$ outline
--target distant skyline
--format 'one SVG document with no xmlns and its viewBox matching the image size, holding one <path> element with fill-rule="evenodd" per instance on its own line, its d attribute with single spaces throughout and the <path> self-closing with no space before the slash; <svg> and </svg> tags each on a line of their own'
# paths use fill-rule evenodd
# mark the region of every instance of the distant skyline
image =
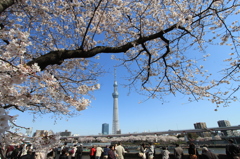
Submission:
<svg viewBox="0 0 240 159">
<path fill-rule="evenodd" d="M 186 97 L 181 95 L 176 97 L 172 96 L 165 98 L 169 101 L 165 103 L 155 99 L 151 99 L 139 104 L 139 100 L 146 98 L 135 93 L 127 94 L 128 91 L 119 84 L 118 91 L 119 89 L 119 121 L 122 133 L 136 133 L 154 131 L 180 130 L 187 129 L 194 129 L 194 123 L 199 122 L 206 122 L 207 127 L 218 127 L 217 121 L 222 120 L 228 120 L 232 126 L 236 125 L 240 125 L 240 121 L 238 117 L 240 111 L 239 102 L 234 103 L 229 107 L 220 107 L 217 112 L 213 110 L 217 107 L 216 106 L 207 101 L 191 102 L 193 103 L 186 102 Z M 26 113 L 18 113 L 19 115 L 17 122 L 19 125 L 23 125 L 27 127 L 33 127 L 33 133 L 37 130 L 51 130 L 55 132 L 61 132 L 67 130 L 72 132 L 72 134 L 87 135 L 96 135 L 101 133 L 101 129 L 102 123 L 109 123 L 109 127 L 112 128 L 112 121 L 113 101 L 112 97 L 113 87 L 113 77 L 111 74 L 105 77 L 109 79 L 107 83 L 102 84 L 101 90 L 95 92 L 96 96 L 96 100 L 93 101 L 91 106 L 86 110 L 82 111 L 80 116 L 67 119 L 63 118 L 55 122 L 50 115 L 43 115 L 43 117 L 38 117 L 34 122 L 32 121 L 33 115 L 29 115 Z M 14 115 L 15 110 L 10 114 Z M 104 95 L 100 92 L 104 90 Z"/>
<path fill-rule="evenodd" d="M 240 125 L 238 114 L 240 111 L 239 105 L 234 104 L 229 107 L 221 107 L 218 111 L 214 111 L 216 105 L 212 105 L 205 101 L 181 104 L 179 98 L 173 97 L 172 98 L 175 102 L 170 102 L 163 104 L 160 101 L 152 100 L 147 101 L 141 104 L 137 103 L 139 96 L 136 97 L 126 96 L 123 101 L 123 93 L 120 93 L 121 95 L 119 99 L 119 121 L 122 133 L 127 133 L 155 131 L 177 130 L 188 129 L 194 129 L 194 123 L 199 122 L 206 122 L 207 127 L 218 127 L 217 121 L 222 120 L 228 120 L 232 126 Z M 98 95 L 97 100 L 92 102 L 92 106 L 86 110 L 82 111 L 80 116 L 67 119 L 64 118 L 55 122 L 50 115 L 43 115 L 43 117 L 39 117 L 33 122 L 33 116 L 26 113 L 18 113 L 19 115 L 17 123 L 26 127 L 33 127 L 33 133 L 37 130 L 52 130 L 55 132 L 61 132 L 67 130 L 72 132 L 72 134 L 87 135 L 96 135 L 101 132 L 101 127 L 102 123 L 109 123 L 109 127 L 111 128 L 112 122 L 112 100 L 111 93 L 107 96 L 108 100 L 100 95 Z M 10 113 L 15 116 L 16 111 Z"/>
<path fill-rule="evenodd" d="M 227 126 L 219 126 L 219 125 L 215 127 L 208 127 L 206 122 L 197 122 L 192 124 L 195 126 L 192 128 L 186 129 L 178 129 L 179 130 L 185 130 L 200 129 L 209 128 L 209 129 L 213 128 L 228 127 L 240 126 L 240 125 L 231 125 L 231 124 Z M 103 132 L 98 134 L 107 135 L 111 133 L 103 133 L 106 129 L 105 127 L 106 125 L 109 126 L 109 123 L 104 123 L 102 124 L 102 128 L 101 131 Z M 143 132 L 142 133 L 147 132 L 155 132 L 170 131 L 174 131 L 176 130 L 177 132 L 177 129 L 170 129 L 169 130 L 155 131 L 145 131 Z M 198 127 L 195 127 L 196 126 L 194 125 L 198 123 L 203 123 L 203 124 L 207 126 L 202 128 Z M 229 123 L 231 122 L 227 120 L 219 120 L 218 122 L 217 120 L 217 124 L 219 121 L 227 121 Z M 140 133 L 142 132 L 129 132 L 130 133 L 126 133 L 124 134 L 135 133 Z M 94 135 L 99 135 L 97 134 L 91 134 Z M 108 129 L 110 127 L 107 127 L 107 131 Z M 72 135 L 74 135 L 73 133 Z"/>
<path fill-rule="evenodd" d="M 109 132 L 109 123 L 104 123 L 102 124 L 101 133 L 95 134 L 85 134 L 86 136 L 91 135 L 100 135 L 98 134 L 105 135 L 111 135 L 111 133 L 107 133 L 105 132 Z M 199 129 L 197 128 L 192 127 L 194 128 L 184 129 L 172 129 L 157 131 L 149 131 L 137 132 L 133 132 L 123 133 L 121 134 L 137 133 L 152 132 L 158 132 L 171 131 L 184 130 Z M 71 133 L 71 136 L 77 135 L 81 135 L 79 134 L 73 134 L 71 131 L 67 130 L 63 130 L 65 131 L 57 132 L 53 132 L 56 133 L 62 133 L 67 131 L 67 132 Z M 222 126 L 208 127 L 208 126 L 205 128 L 217 128 Z M 30 136 L 32 136 L 29 133 L 29 130 L 25 131 L 28 132 L 27 135 Z M 230 123 L 230 127 L 233 126 L 240 126 L 238 125 L 231 125 Z M 31 133 L 33 134 L 37 131 L 39 130 L 37 130 L 34 132 Z M 231 123 L 230 121 L 226 120 L 227 121 Z M 222 121 L 224 120 L 220 120 L 218 121 Z M 206 122 L 202 122 L 200 123 L 204 123 Z M 193 123 L 193 125 L 195 124 L 197 123 Z M 32 129 L 32 128 L 33 127 L 29 128 Z M 201 122 L 196 122 L 199 123 Z M 207 123 L 206 124 L 207 126 Z"/>
</svg>

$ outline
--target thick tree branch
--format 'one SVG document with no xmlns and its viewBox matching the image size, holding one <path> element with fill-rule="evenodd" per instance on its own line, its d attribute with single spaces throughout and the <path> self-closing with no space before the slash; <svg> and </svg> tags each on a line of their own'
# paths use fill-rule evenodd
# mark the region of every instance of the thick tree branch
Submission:
<svg viewBox="0 0 240 159">
<path fill-rule="evenodd" d="M 4 106 L 1 108 L 8 109 L 12 107 L 13 107 L 18 110 L 22 112 L 25 112 L 19 108 L 19 106 L 12 104 Z"/>
<path fill-rule="evenodd" d="M 171 31 L 176 28 L 177 28 L 177 24 L 173 25 L 167 29 L 161 31 L 155 34 L 150 35 L 148 36 L 142 37 L 136 40 L 129 42 L 124 45 L 116 47 L 98 46 L 97 46 L 92 49 L 87 51 L 79 50 L 66 50 L 50 51 L 50 52 L 35 59 L 34 59 L 26 64 L 30 65 L 34 65 L 32 64 L 37 63 L 41 70 L 44 70 L 48 65 L 52 65 L 56 64 L 61 65 L 65 59 L 78 58 L 89 58 L 101 53 L 121 53 L 125 52 L 134 47 L 143 43 L 151 40 L 156 39 L 163 36 L 163 34 L 167 33 Z"/>
<path fill-rule="evenodd" d="M 11 6 L 15 3 L 14 0 L 1 0 L 0 3 L 0 14 L 6 10 L 7 8 Z"/>
</svg>

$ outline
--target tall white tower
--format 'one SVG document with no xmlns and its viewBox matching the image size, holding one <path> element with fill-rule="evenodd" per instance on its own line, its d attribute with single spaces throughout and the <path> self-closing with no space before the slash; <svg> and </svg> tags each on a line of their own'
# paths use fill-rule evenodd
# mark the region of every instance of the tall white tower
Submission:
<svg viewBox="0 0 240 159">
<path fill-rule="evenodd" d="M 121 131 L 119 129 L 118 116 L 118 96 L 119 96 L 117 88 L 118 86 L 116 79 L 116 69 L 114 69 L 114 85 L 113 83 L 114 88 L 114 92 L 112 93 L 113 99 L 113 117 L 112 130 L 112 134 L 117 134 Z"/>
</svg>

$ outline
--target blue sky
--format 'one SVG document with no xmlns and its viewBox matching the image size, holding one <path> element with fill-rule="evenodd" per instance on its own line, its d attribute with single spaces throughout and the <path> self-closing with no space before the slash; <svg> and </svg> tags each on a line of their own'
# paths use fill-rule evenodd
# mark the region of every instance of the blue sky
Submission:
<svg viewBox="0 0 240 159">
<path fill-rule="evenodd" d="M 232 126 L 240 125 L 240 120 L 239 115 L 240 109 L 239 102 L 232 103 L 229 107 L 221 107 L 215 112 L 216 105 L 208 101 L 201 101 L 189 103 L 186 96 L 179 94 L 176 96 L 165 96 L 166 104 L 156 99 L 151 99 L 139 104 L 140 100 L 141 101 L 147 98 L 132 91 L 128 96 L 128 88 L 125 88 L 121 85 L 127 83 L 123 78 L 127 72 L 122 68 L 117 68 L 117 75 L 119 98 L 119 126 L 123 133 L 129 133 L 149 131 L 158 131 L 175 130 L 192 129 L 194 128 L 193 124 L 197 122 L 206 122 L 207 127 L 218 127 L 217 122 L 219 120 L 229 120 Z M 52 130 L 55 132 L 59 132 L 67 130 L 72 132 L 73 134 L 86 135 L 96 135 L 101 132 L 101 127 L 103 123 L 109 123 L 110 129 L 110 134 L 112 131 L 112 123 L 113 101 L 112 95 L 113 91 L 114 73 L 113 75 L 115 62 L 110 60 L 110 55 L 101 55 L 101 61 L 105 68 L 111 72 L 100 78 L 101 89 L 93 93 L 97 100 L 93 100 L 91 106 L 87 109 L 81 112 L 81 115 L 67 119 L 65 118 L 56 122 L 52 119 L 50 115 L 46 115 L 39 117 L 33 122 L 33 115 L 26 113 L 20 113 L 17 122 L 17 124 L 27 127 L 33 127 L 33 131 L 40 130 Z M 221 56 L 224 51 L 225 53 L 229 50 L 223 50 L 223 48 L 214 46 L 208 49 L 207 52 L 213 54 L 208 62 L 209 69 L 214 69 L 218 70 L 223 65 L 219 65 L 219 61 L 223 61 Z M 17 114 L 20 112 L 12 111 L 11 115 Z"/>
<path fill-rule="evenodd" d="M 129 133 L 149 131 L 165 131 L 170 129 L 173 130 L 194 129 L 193 124 L 197 122 L 206 122 L 207 127 L 218 127 L 217 122 L 219 120 L 229 120 L 232 126 L 240 125 L 240 120 L 239 116 L 240 110 L 240 102 L 231 103 L 229 107 L 219 107 L 218 111 L 214 111 L 216 105 L 208 101 L 188 102 L 188 97 L 181 94 L 165 96 L 164 99 L 169 102 L 162 103 L 162 101 L 155 99 L 150 99 L 142 103 L 138 103 L 146 98 L 146 96 L 142 96 L 132 90 L 129 95 L 128 88 L 122 87 L 126 82 L 124 78 L 128 71 L 121 67 L 117 69 L 117 75 L 119 98 L 119 126 L 123 134 L 124 133 Z M 23 113 L 16 111 L 11 111 L 10 114 L 13 115 L 20 114 L 16 122 L 19 125 L 27 127 L 33 127 L 33 131 L 40 130 L 51 130 L 55 132 L 59 132 L 67 130 L 72 132 L 73 134 L 86 135 L 96 135 L 101 132 L 102 123 L 109 123 L 110 129 L 110 134 L 112 131 L 113 97 L 112 99 L 114 76 L 114 67 L 118 62 L 111 60 L 111 55 L 101 55 L 101 59 L 100 62 L 109 73 L 105 74 L 104 76 L 99 78 L 99 82 L 101 85 L 101 89 L 93 93 L 96 99 L 97 100 L 93 100 L 91 106 L 87 109 L 81 112 L 81 115 L 75 117 L 69 118 L 64 117 L 60 120 L 56 121 L 50 117 L 53 115 L 45 115 L 37 118 L 33 123 L 33 115 L 28 113 Z M 215 74 L 220 70 L 227 66 L 222 62 L 232 51 L 227 47 L 214 45 L 208 47 L 205 52 L 207 54 L 212 54 L 206 62 L 202 63 L 207 69 Z M 199 57 L 203 55 L 196 50 L 190 50 L 187 52 L 191 55 L 200 54 Z M 220 77 L 215 75 L 215 79 Z M 235 95 L 239 96 L 239 92 Z"/>
</svg>

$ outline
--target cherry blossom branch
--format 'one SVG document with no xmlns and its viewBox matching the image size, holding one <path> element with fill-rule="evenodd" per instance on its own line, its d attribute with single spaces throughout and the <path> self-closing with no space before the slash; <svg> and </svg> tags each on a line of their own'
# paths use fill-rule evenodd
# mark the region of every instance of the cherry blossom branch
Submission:
<svg viewBox="0 0 240 159">
<path fill-rule="evenodd" d="M 29 129 L 29 128 L 21 126 L 18 125 L 13 122 L 13 121 L 10 120 L 8 121 L 16 127 L 25 129 Z M 19 135 L 17 133 L 13 133 L 10 131 L 6 131 L 15 135 Z"/>
<path fill-rule="evenodd" d="M 22 112 L 25 112 L 19 108 L 19 106 L 11 104 L 4 106 L 1 108 L 7 109 L 13 107 L 18 110 Z"/>
<path fill-rule="evenodd" d="M 151 66 L 151 62 L 152 56 L 150 52 L 147 48 L 143 42 L 142 44 L 141 44 L 143 48 L 147 54 L 148 56 L 147 71 L 147 75 L 145 80 L 142 84 L 143 88 L 144 86 L 148 81 L 150 76 Z"/>
<path fill-rule="evenodd" d="M 27 63 L 28 65 L 32 65 L 35 63 L 37 63 L 41 70 L 44 70 L 48 65 L 52 65 L 56 64 L 61 65 L 64 61 L 65 59 L 78 58 L 89 58 L 101 53 L 121 53 L 125 52 L 134 47 L 148 41 L 156 39 L 160 37 L 164 34 L 169 32 L 177 28 L 177 24 L 175 24 L 166 29 L 159 32 L 148 36 L 144 36 L 133 41 L 127 43 L 121 46 L 114 47 L 102 46 L 97 46 L 92 49 L 87 51 L 79 50 L 63 50 L 51 51 L 48 53 L 32 60 Z"/>
<path fill-rule="evenodd" d="M 96 12 L 100 5 L 102 1 L 103 0 L 100 0 L 98 3 L 98 4 L 95 8 L 92 16 L 89 22 L 84 35 L 83 38 L 82 43 L 79 49 L 81 50 L 85 49 L 84 48 L 85 39 L 91 24 Z"/>
</svg>

